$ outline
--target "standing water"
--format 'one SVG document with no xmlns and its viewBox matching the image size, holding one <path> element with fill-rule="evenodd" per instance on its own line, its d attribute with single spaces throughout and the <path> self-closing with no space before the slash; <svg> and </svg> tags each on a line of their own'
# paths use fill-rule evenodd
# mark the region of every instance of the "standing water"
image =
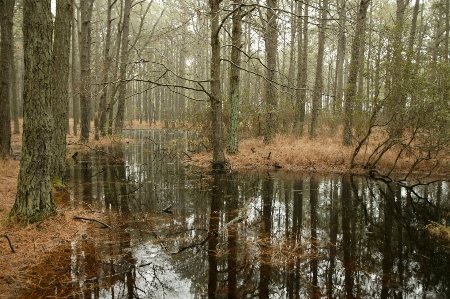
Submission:
<svg viewBox="0 0 450 299">
<path fill-rule="evenodd" d="M 30 283 L 37 288 L 24 290 L 24 299 L 37 294 L 42 297 L 99 298 L 380 298 L 450 298 L 450 245 L 430 235 L 423 227 L 431 222 L 445 221 L 449 207 L 449 186 L 445 181 L 408 190 L 392 184 L 362 176 L 306 173 L 216 171 L 191 167 L 181 161 L 189 159 L 190 152 L 200 146 L 185 132 L 140 130 L 125 132 L 134 142 L 81 155 L 69 167 L 67 180 L 71 189 L 70 206 L 88 210 L 112 228 L 104 228 L 98 223 L 88 224 L 88 231 L 80 232 L 76 240 L 61 247 L 51 259 L 42 262 L 53 270 L 48 275 Z"/>
</svg>

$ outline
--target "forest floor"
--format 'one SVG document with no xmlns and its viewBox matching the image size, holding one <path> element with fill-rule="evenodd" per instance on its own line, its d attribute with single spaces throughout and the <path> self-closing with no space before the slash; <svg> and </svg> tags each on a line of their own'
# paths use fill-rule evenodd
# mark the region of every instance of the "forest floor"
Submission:
<svg viewBox="0 0 450 299">
<path fill-rule="evenodd" d="M 87 228 L 88 223 L 74 220 L 74 216 L 85 217 L 89 218 L 89 210 L 74 210 L 68 206 L 64 206 L 62 198 L 69 195 L 68 192 L 54 190 L 54 195 L 58 208 L 58 215 L 44 221 L 26 226 L 6 221 L 7 216 L 13 205 L 15 200 L 20 161 L 11 159 L 7 161 L 0 161 L 2 171 L 0 175 L 0 217 L 2 221 L 0 225 L 0 298 L 16 298 L 20 289 L 26 287 L 28 283 L 26 274 L 30 269 L 52 253 L 60 245 L 81 237 Z M 316 140 L 281 135 L 276 137 L 275 142 L 271 144 L 265 144 L 261 138 L 252 138 L 241 141 L 239 145 L 239 153 L 235 155 L 226 155 L 229 162 L 228 168 L 247 170 L 252 169 L 325 172 L 342 173 L 349 173 L 349 164 L 352 151 L 351 147 L 342 147 L 339 137 L 327 137 Z M 114 142 L 129 142 L 117 137 L 110 137 L 90 142 L 87 147 L 77 144 L 78 138 L 71 133 L 67 137 L 69 152 L 108 145 Z M 197 153 L 183 153 L 186 163 L 203 167 L 211 167 L 210 161 L 213 154 L 209 151 Z M 13 154 L 21 151 L 21 134 L 13 134 L 12 139 Z M 389 169 L 395 157 L 390 157 L 387 153 L 385 161 L 379 165 L 380 169 Z M 126 125 L 125 129 L 149 129 L 150 125 L 135 123 Z M 409 165 L 408 161 L 397 161 L 397 168 L 406 171 Z M 363 173 L 367 170 L 357 167 L 351 171 L 357 173 Z M 444 167 L 437 171 L 441 174 L 446 174 L 448 170 Z M 152 128 L 161 128 L 160 124 L 150 126 Z"/>
<path fill-rule="evenodd" d="M 53 192 L 58 211 L 57 215 L 43 221 L 25 226 L 20 224 L 7 221 L 8 214 L 15 201 L 20 163 L 19 159 L 22 143 L 22 134 L 13 134 L 11 142 L 14 160 L 0 161 L 1 170 L 0 176 L 0 299 L 18 298 L 20 289 L 27 287 L 30 283 L 26 276 L 28 272 L 41 261 L 49 257 L 59 245 L 81 238 L 91 224 L 85 221 L 74 220 L 74 216 L 92 218 L 88 209 L 84 210 L 75 210 L 63 204 L 65 197 L 70 195 L 66 190 L 54 190 Z M 98 141 L 94 141 L 94 135 L 90 136 L 91 141 L 87 147 L 78 144 L 79 136 L 74 136 L 72 129 L 67 136 L 68 148 L 68 153 L 108 145 L 115 142 L 122 142 L 127 141 L 116 137 L 109 137 L 103 138 Z M 150 127 L 136 123 L 132 127 L 142 129 Z M 102 220 L 96 213 L 95 219 Z M 129 123 L 124 128 L 131 128 Z M 159 127 L 153 124 L 152 128 Z"/>
</svg>

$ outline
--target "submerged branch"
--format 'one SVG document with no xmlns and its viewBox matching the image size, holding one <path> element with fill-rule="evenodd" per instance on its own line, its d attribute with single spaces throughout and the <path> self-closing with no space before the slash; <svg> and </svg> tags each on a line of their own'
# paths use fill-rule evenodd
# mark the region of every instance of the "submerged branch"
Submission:
<svg viewBox="0 0 450 299">
<path fill-rule="evenodd" d="M 70 142 L 67 144 L 72 145 L 72 144 L 77 145 L 84 146 L 94 151 L 102 153 L 107 155 L 111 157 L 116 160 L 119 160 L 120 158 L 115 156 L 110 153 L 103 150 L 100 150 L 92 147 L 86 144 L 77 142 Z"/>
<path fill-rule="evenodd" d="M 404 188 L 409 191 L 415 196 L 419 199 L 425 200 L 427 203 L 434 207 L 437 207 L 433 203 L 429 201 L 427 197 L 424 197 L 417 193 L 414 189 L 415 188 L 421 186 L 426 186 L 439 182 L 445 181 L 447 180 L 440 179 L 434 180 L 426 183 L 418 181 L 418 183 L 412 184 L 408 184 L 403 180 L 397 180 L 386 174 L 376 169 L 373 169 L 367 172 L 367 173 L 371 178 L 385 182 L 387 184 L 393 183 L 398 185 L 399 186 Z"/>
<path fill-rule="evenodd" d="M 175 252 L 170 253 L 172 254 L 177 254 L 182 252 L 188 249 L 200 246 L 202 246 L 212 237 L 217 237 L 225 232 L 234 224 L 241 222 L 247 218 L 246 214 L 250 206 L 254 199 L 250 198 L 245 204 L 243 208 L 239 210 L 238 216 L 237 216 L 224 225 L 224 226 L 217 231 L 208 230 L 208 234 L 205 239 L 198 243 L 195 243 L 181 248 L 177 251 Z"/>
<path fill-rule="evenodd" d="M 209 232 L 208 235 L 204 240 L 199 243 L 195 243 L 188 246 L 183 247 L 179 249 L 179 250 L 175 252 L 171 252 L 171 254 L 177 254 L 182 252 L 188 249 L 193 248 L 198 246 L 202 246 L 208 241 L 211 236 L 211 235 Z"/>
<path fill-rule="evenodd" d="M 173 213 L 171 210 L 173 205 L 171 204 L 158 212 L 162 213 L 166 213 L 171 214 Z"/>
<path fill-rule="evenodd" d="M 96 219 L 90 218 L 81 217 L 77 216 L 74 216 L 73 219 L 78 220 L 85 220 L 97 222 L 101 224 L 106 228 L 112 229 L 113 228 L 109 225 L 103 222 Z"/>
</svg>

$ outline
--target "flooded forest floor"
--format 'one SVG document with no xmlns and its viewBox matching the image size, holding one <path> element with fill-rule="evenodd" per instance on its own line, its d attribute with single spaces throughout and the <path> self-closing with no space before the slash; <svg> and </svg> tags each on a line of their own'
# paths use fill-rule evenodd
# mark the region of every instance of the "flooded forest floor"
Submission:
<svg viewBox="0 0 450 299">
<path fill-rule="evenodd" d="M 63 204 L 70 195 L 68 190 L 54 190 L 54 195 L 58 208 L 58 215 L 45 221 L 26 226 L 7 222 L 7 216 L 15 201 L 18 174 L 20 163 L 19 159 L 0 162 L 2 169 L 0 176 L 0 218 L 2 218 L 0 236 L 0 298 L 14 298 L 19 289 L 27 286 L 27 273 L 32 269 L 36 270 L 35 266 L 60 245 L 82 236 L 92 223 L 74 220 L 75 216 L 88 218 L 92 217 L 88 205 L 84 210 L 74 209 Z M 238 155 L 226 155 L 232 169 L 241 170 L 281 169 L 291 171 L 334 173 L 344 173 L 349 172 L 349 163 L 352 152 L 352 147 L 342 147 L 339 135 L 334 137 L 326 137 L 315 140 L 290 136 L 277 136 L 275 142 L 271 144 L 264 144 L 262 138 L 247 139 L 240 142 Z M 77 145 L 78 137 L 71 134 L 67 136 L 68 144 L 68 160 L 77 151 L 84 150 L 88 151 L 115 143 L 130 141 L 118 138 L 105 138 L 98 141 L 93 141 L 86 146 Z M 211 167 L 210 163 L 212 155 L 210 151 L 195 152 L 187 151 L 181 155 L 186 163 L 197 166 L 206 167 Z M 20 153 L 21 143 L 21 134 L 14 134 L 12 138 L 13 153 Z M 394 158 L 387 154 L 385 160 L 380 163 L 380 168 L 389 168 Z M 397 161 L 398 169 L 407 171 L 408 166 L 407 161 Z M 136 122 L 132 127 L 128 125 L 127 129 L 149 129 L 148 125 L 143 126 Z M 358 163 L 352 172 L 363 173 L 367 170 L 358 167 Z M 446 168 L 438 170 L 441 174 L 445 174 Z M 197 146 L 208 148 L 203 143 Z M 95 215 L 97 219 L 101 220 L 101 215 Z M 151 129 L 160 128 L 160 126 L 152 126 Z M 448 233 L 437 230 L 438 234 Z"/>
</svg>

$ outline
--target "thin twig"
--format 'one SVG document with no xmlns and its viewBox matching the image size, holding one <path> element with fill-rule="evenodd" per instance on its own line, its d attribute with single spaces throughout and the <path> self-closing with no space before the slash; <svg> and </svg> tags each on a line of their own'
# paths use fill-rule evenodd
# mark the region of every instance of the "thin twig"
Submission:
<svg viewBox="0 0 450 299">
<path fill-rule="evenodd" d="M 8 242 L 10 247 L 13 253 L 15 253 L 15 251 L 9 238 L 6 233 L 2 235 L 8 240 Z"/>
</svg>

